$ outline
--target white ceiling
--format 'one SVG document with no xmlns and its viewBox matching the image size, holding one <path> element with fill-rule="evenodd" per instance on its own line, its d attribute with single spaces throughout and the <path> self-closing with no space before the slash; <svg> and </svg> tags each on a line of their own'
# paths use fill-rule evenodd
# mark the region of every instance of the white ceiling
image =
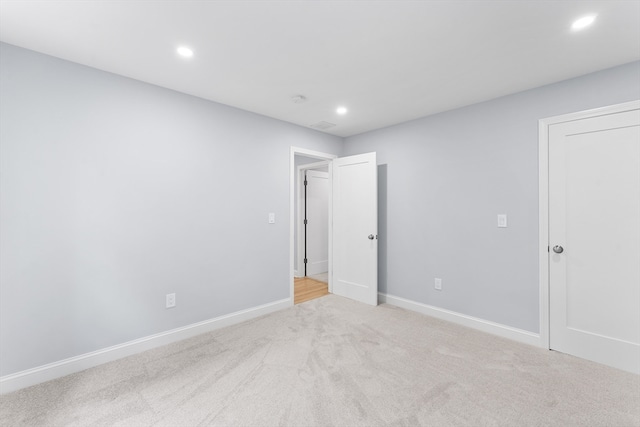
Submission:
<svg viewBox="0 0 640 427">
<path fill-rule="evenodd" d="M 478 1 L 195 1 L 144 0 L 0 1 L 0 40 L 12 44 L 304 126 L 324 121 L 337 124 L 326 132 L 344 137 L 596 71 L 640 59 L 640 1 L 528 1 L 522 0 Z M 572 21 L 591 12 L 599 15 L 593 26 L 577 33 L 569 29 Z M 176 47 L 185 44 L 196 52 L 191 60 L 176 56 Z M 350 110 L 345 116 L 336 115 L 335 108 L 342 104 Z M 308 100 L 300 105 L 292 102 L 291 97 L 300 94 Z"/>
</svg>

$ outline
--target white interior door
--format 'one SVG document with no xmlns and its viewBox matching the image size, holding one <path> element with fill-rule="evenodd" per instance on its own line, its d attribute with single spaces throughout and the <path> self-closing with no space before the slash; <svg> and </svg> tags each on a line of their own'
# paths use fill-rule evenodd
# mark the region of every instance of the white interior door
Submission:
<svg viewBox="0 0 640 427">
<path fill-rule="evenodd" d="M 377 272 L 377 175 L 376 152 L 334 159 L 332 163 L 333 177 L 333 186 L 332 270 L 333 293 L 372 305 L 378 304 Z"/>
<path fill-rule="evenodd" d="M 306 276 L 328 272 L 328 205 L 329 183 L 329 176 L 328 172 L 309 170 L 306 173 L 306 255 L 307 259 L 306 270 Z"/>
<path fill-rule="evenodd" d="M 640 110 L 626 111 L 549 125 L 549 284 L 550 348 L 556 350 L 640 374 Z"/>
</svg>

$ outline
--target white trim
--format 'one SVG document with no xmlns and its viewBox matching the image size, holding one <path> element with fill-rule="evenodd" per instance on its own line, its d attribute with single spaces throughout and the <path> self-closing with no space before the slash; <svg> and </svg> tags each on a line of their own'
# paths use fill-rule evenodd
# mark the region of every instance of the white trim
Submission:
<svg viewBox="0 0 640 427">
<path fill-rule="evenodd" d="M 379 293 L 379 303 L 385 303 L 447 321 L 484 332 L 530 345 L 540 347 L 540 337 L 538 334 L 516 328 L 462 314 L 395 296 L 387 294 Z"/>
<path fill-rule="evenodd" d="M 587 110 L 571 113 L 540 119 L 540 121 L 550 125 L 552 124 L 561 123 L 610 114 L 615 114 L 640 108 L 640 99 L 628 102 Z"/>
<path fill-rule="evenodd" d="M 549 207 L 548 200 L 549 196 L 548 179 L 548 153 L 549 149 L 548 130 L 551 125 L 561 123 L 633 110 L 640 109 L 640 99 L 620 104 L 540 119 L 539 124 L 539 250 L 539 259 L 540 331 L 540 345 L 545 348 L 550 349 L 549 310 L 549 259 L 548 255 L 549 239 Z"/>
<path fill-rule="evenodd" d="M 178 328 L 145 337 L 124 343 L 41 366 L 1 377 L 0 382 L 0 394 L 4 394 L 47 381 L 58 378 L 125 357 L 158 347 L 189 338 L 197 335 L 242 322 L 277 311 L 287 308 L 291 305 L 288 298 L 269 303 Z"/>
<path fill-rule="evenodd" d="M 294 197 L 296 196 L 295 179 L 296 174 L 295 157 L 297 155 L 314 158 L 328 162 L 329 177 L 330 183 L 332 179 L 332 173 L 331 160 L 337 158 L 337 155 L 329 154 L 292 146 L 290 149 L 290 172 L 289 193 L 290 211 L 289 209 L 290 241 L 289 257 L 290 265 L 289 271 L 290 293 L 289 305 L 294 305 L 294 259 L 295 255 L 294 246 L 294 230 L 295 224 Z M 329 227 L 329 271 L 328 284 L 329 292 L 332 292 L 332 279 L 331 275 L 332 261 L 332 223 L 330 220 Z M 331 194 L 329 197 L 329 218 L 332 218 L 332 199 Z"/>
</svg>

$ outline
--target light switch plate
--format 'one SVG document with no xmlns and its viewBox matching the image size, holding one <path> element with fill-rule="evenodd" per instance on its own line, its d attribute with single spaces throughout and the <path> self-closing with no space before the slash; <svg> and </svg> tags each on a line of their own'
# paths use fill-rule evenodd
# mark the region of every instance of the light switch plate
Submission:
<svg viewBox="0 0 640 427">
<path fill-rule="evenodd" d="M 274 224 L 275 222 L 275 213 L 269 213 L 268 218 L 269 225 L 270 224 Z"/>
<path fill-rule="evenodd" d="M 497 219 L 497 226 L 500 228 L 507 228 L 507 215 L 505 214 L 498 214 Z"/>
</svg>

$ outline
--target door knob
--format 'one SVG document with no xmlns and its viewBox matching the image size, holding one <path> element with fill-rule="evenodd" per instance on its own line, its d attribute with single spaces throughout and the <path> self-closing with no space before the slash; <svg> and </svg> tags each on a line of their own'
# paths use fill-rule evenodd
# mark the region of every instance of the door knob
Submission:
<svg viewBox="0 0 640 427">
<path fill-rule="evenodd" d="M 375 236 L 372 234 L 371 233 L 368 237 L 369 240 L 374 240 Z"/>
<path fill-rule="evenodd" d="M 559 254 L 563 252 L 564 250 L 562 246 L 557 245 L 553 247 L 553 250 L 554 252 Z"/>
</svg>

